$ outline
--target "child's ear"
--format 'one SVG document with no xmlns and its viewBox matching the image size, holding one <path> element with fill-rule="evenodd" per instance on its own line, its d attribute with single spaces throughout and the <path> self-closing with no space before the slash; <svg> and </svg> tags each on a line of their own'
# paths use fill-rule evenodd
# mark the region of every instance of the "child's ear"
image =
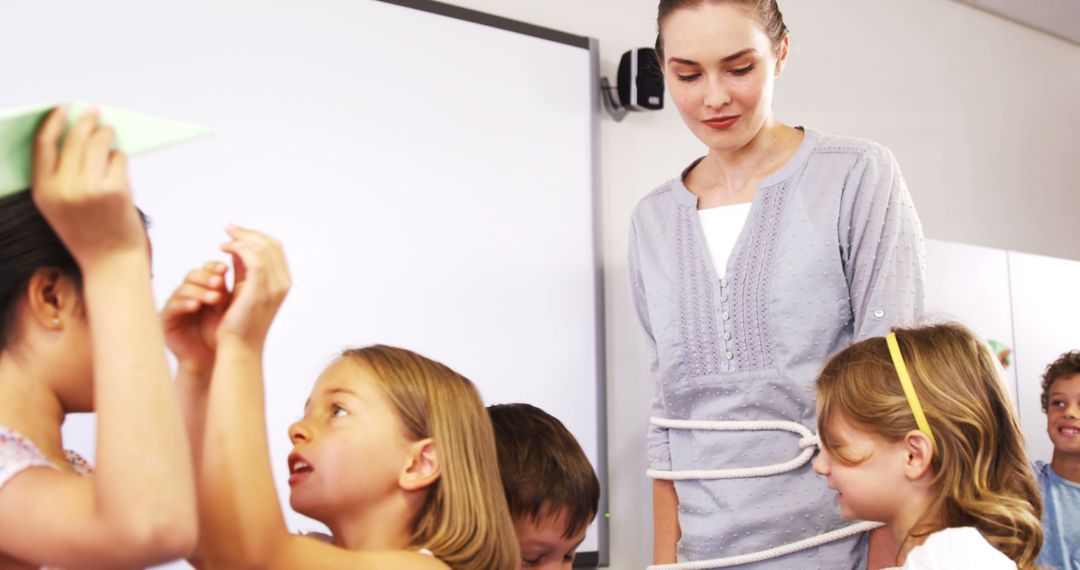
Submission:
<svg viewBox="0 0 1080 570">
<path fill-rule="evenodd" d="M 905 435 L 904 441 L 906 454 L 905 475 L 910 480 L 917 480 L 927 474 L 932 474 L 932 462 L 934 451 L 933 442 L 926 434 L 918 430 L 912 430 Z"/>
<path fill-rule="evenodd" d="M 31 277 L 27 286 L 27 307 L 32 318 L 38 325 L 51 330 L 58 330 L 62 328 L 64 320 L 75 316 L 76 299 L 78 295 L 74 282 L 58 268 L 44 268 L 36 271 Z"/>
<path fill-rule="evenodd" d="M 425 438 L 411 444 L 406 464 L 399 478 L 399 486 L 406 491 L 414 491 L 423 489 L 435 483 L 441 475 L 441 467 L 433 438 Z"/>
</svg>

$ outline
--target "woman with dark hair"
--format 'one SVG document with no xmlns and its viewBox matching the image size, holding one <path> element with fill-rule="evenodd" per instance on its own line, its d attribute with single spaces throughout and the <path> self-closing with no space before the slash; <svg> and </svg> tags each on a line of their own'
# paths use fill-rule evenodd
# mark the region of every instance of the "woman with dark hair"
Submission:
<svg viewBox="0 0 1080 570">
<path fill-rule="evenodd" d="M 787 61 L 791 39 L 775 0 L 662 0 L 659 5 L 657 51 L 670 95 L 689 129 L 708 147 L 708 153 L 640 201 L 631 220 L 629 262 L 634 303 L 647 338 L 654 381 L 653 417 L 649 440 L 650 475 L 654 480 L 654 561 L 660 563 L 686 562 L 752 568 L 842 569 L 858 567 L 865 551 L 857 537 L 868 528 L 844 523 L 828 490 L 811 471 L 815 422 L 813 380 L 828 356 L 857 340 L 886 333 L 891 326 L 913 324 L 922 313 L 924 250 L 920 224 L 894 156 L 885 147 L 868 141 L 831 136 L 780 122 L 772 112 L 773 88 Z"/>
</svg>

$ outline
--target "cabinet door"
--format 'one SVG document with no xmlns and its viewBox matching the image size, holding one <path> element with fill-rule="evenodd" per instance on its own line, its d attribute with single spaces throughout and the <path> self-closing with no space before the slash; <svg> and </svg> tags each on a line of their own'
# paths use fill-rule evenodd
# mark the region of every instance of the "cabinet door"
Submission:
<svg viewBox="0 0 1080 570">
<path fill-rule="evenodd" d="M 1046 367 L 1065 351 L 1080 349 L 1080 262 L 1008 251 L 1012 289 L 1013 313 L 1017 357 L 1016 362 L 1020 418 L 1027 440 L 1027 446 L 1033 459 L 1050 460 L 1052 446 L 1046 431 L 1046 418 L 1041 406 L 1041 379 Z"/>
</svg>

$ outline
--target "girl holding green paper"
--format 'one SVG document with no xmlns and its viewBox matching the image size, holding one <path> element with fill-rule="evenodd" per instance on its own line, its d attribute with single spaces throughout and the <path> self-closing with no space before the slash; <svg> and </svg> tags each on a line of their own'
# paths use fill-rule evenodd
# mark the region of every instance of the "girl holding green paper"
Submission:
<svg viewBox="0 0 1080 570">
<path fill-rule="evenodd" d="M 193 546 L 197 535 L 193 474 L 180 408 L 164 355 L 164 337 L 151 295 L 149 249 L 146 234 L 132 199 L 124 154 L 112 151 L 114 132 L 100 125 L 94 110 L 80 117 L 60 143 L 66 117 L 63 109 L 48 114 L 34 141 L 32 190 L 0 197 L 0 530 L 0 567 L 142 567 L 185 556 Z M 90 411 L 98 412 L 96 471 L 64 449 L 60 431 L 66 413 Z"/>
</svg>

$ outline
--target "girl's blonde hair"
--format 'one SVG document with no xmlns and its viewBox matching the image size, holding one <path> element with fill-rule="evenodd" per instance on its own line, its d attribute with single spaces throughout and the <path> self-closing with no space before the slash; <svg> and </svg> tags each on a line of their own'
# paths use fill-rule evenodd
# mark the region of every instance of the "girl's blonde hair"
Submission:
<svg viewBox="0 0 1080 570">
<path fill-rule="evenodd" d="M 974 526 L 988 541 L 1023 568 L 1033 567 L 1043 540 L 1040 522 L 1042 506 L 1039 490 L 1029 464 L 1020 427 L 1001 378 L 999 365 L 988 347 L 967 328 L 957 324 L 944 324 L 908 329 L 894 329 L 898 344 L 937 445 L 932 461 L 936 497 L 904 542 L 945 528 Z M 824 449 L 842 463 L 853 464 L 866 459 L 846 457 L 829 446 L 831 420 L 837 414 L 862 430 L 879 435 L 889 441 L 899 441 L 918 426 L 894 366 L 885 338 L 877 337 L 861 341 L 838 353 L 826 364 L 816 383 L 819 410 L 818 427 Z"/>
<path fill-rule="evenodd" d="M 432 487 L 418 517 L 409 545 L 431 550 L 437 558 L 456 570 L 517 569 L 521 563 L 518 545 L 499 475 L 494 435 L 488 414 L 474 385 L 467 379 L 444 365 L 404 349 L 381 345 L 343 351 L 342 356 L 368 368 L 373 374 L 410 435 L 416 439 L 434 438 L 441 470 L 440 479 Z"/>
</svg>

